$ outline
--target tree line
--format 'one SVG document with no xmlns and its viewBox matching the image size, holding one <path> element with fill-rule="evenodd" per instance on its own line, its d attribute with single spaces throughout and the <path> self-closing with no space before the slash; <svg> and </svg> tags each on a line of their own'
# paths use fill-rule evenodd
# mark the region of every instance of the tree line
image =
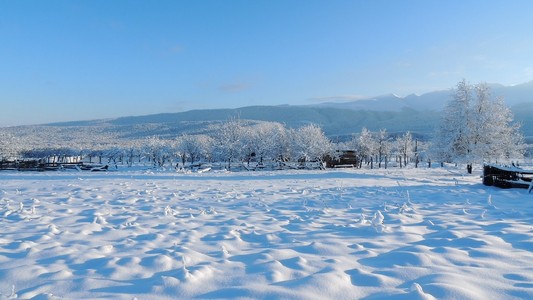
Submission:
<svg viewBox="0 0 533 300">
<path fill-rule="evenodd" d="M 226 169 L 244 166 L 279 166 L 296 162 L 298 166 L 305 167 L 314 162 L 314 166 L 320 166 L 326 158 L 334 158 L 341 154 L 343 150 L 355 150 L 360 163 L 357 167 L 364 165 L 379 167 L 385 166 L 394 156 L 396 162 L 403 166 L 414 160 L 416 142 L 410 133 L 406 133 L 394 139 L 387 134 L 386 130 L 371 132 L 365 128 L 348 142 L 338 143 L 332 142 L 318 125 L 310 124 L 297 128 L 288 128 L 282 124 L 274 122 L 263 122 L 252 125 L 243 120 L 232 118 L 218 125 L 216 130 L 209 134 L 183 134 L 171 139 L 154 136 L 144 139 L 120 140 L 113 136 L 101 137 L 93 143 L 88 143 L 71 145 L 67 143 L 56 146 L 40 147 L 32 144 L 28 147 L 24 141 L 18 141 L 16 136 L 0 134 L 0 144 L 0 160 L 45 158 L 50 163 L 61 163 L 83 161 L 91 163 L 120 165 L 149 164 L 155 167 L 176 167 L 194 166 L 200 163 L 215 162 L 222 163 Z"/>
<path fill-rule="evenodd" d="M 391 162 L 400 167 L 425 162 L 431 167 L 431 161 L 469 164 L 500 160 L 521 159 L 525 150 L 524 140 L 510 110 L 504 104 L 503 99 L 492 97 L 489 87 L 485 84 L 472 85 L 462 79 L 452 91 L 450 99 L 443 113 L 441 124 L 432 141 L 417 141 L 410 132 L 392 135 L 385 129 L 374 132 L 364 128 L 347 142 L 333 143 L 318 125 L 310 124 L 297 128 L 288 128 L 282 124 L 274 122 L 249 123 L 238 118 L 232 118 L 220 124 L 210 134 L 182 134 L 174 138 L 163 138 L 155 135 L 145 139 L 119 139 L 115 133 L 93 136 L 90 140 L 73 137 L 71 142 L 55 143 L 52 137 L 41 140 L 40 144 L 26 140 L 22 141 L 13 135 L 0 131 L 0 160 L 32 158 L 45 158 L 57 162 L 76 159 L 99 163 L 133 165 L 137 163 L 148 163 L 156 167 L 181 166 L 193 166 L 202 162 L 220 162 L 228 169 L 240 166 L 293 163 L 303 166 L 310 162 L 322 162 L 326 159 L 341 155 L 344 150 L 355 151 L 359 163 L 356 167 L 387 168 Z M 47 132 L 36 132 L 40 137 Z"/>
</svg>

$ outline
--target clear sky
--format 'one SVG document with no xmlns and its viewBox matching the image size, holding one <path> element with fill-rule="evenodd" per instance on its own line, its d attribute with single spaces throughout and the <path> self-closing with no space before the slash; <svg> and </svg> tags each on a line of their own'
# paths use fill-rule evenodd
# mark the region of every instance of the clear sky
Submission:
<svg viewBox="0 0 533 300">
<path fill-rule="evenodd" d="M 464 77 L 471 82 L 485 82 L 509 85 L 533 80 L 533 1 L 413 0 L 320 1 L 306 0 L 121 1 L 117 0 L 58 1 L 0 0 L 0 126 L 92 119 L 213 108 L 232 108 L 251 105 L 305 104 L 329 101 L 345 101 L 359 97 L 395 93 L 401 96 L 451 88 Z"/>
</svg>

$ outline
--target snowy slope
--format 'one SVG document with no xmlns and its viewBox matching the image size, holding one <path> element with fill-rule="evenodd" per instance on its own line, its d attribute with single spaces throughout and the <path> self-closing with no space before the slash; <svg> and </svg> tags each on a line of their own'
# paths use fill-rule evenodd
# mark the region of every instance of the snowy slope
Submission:
<svg viewBox="0 0 533 300">
<path fill-rule="evenodd" d="M 226 298 L 369 299 L 504 299 L 533 297 L 533 217 L 532 196 L 525 190 L 503 190 L 482 186 L 478 175 L 467 176 L 458 169 L 351 170 L 181 174 L 172 172 L 126 171 L 103 173 L 0 173 L 0 298 L 78 299 L 99 298 L 126 299 Z"/>
</svg>

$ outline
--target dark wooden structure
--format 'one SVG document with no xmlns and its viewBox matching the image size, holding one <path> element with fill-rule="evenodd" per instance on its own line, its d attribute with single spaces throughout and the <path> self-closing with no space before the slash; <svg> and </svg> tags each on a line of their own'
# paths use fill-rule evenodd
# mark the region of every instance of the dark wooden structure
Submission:
<svg viewBox="0 0 533 300">
<path fill-rule="evenodd" d="M 70 163 L 47 162 L 43 160 L 32 159 L 30 160 L 1 161 L 0 162 L 0 170 L 7 170 L 30 171 L 48 171 L 65 170 L 69 169 L 71 170 L 90 171 L 108 171 L 108 165 L 94 164 L 87 164 L 82 162 Z"/>
<path fill-rule="evenodd" d="M 483 171 L 483 184 L 489 186 L 494 186 L 502 188 L 527 188 L 530 193 L 533 188 L 533 170 L 526 170 L 513 166 L 509 167 L 507 166 L 503 166 L 491 165 L 489 164 L 484 166 Z"/>
<path fill-rule="evenodd" d="M 354 167 L 358 166 L 359 162 L 359 158 L 354 150 L 337 150 L 334 157 L 328 156 L 325 158 L 326 166 L 328 168 L 339 168 Z"/>
<path fill-rule="evenodd" d="M 17 163 L 16 161 L 0 160 L 0 170 L 16 170 L 17 168 Z"/>
</svg>

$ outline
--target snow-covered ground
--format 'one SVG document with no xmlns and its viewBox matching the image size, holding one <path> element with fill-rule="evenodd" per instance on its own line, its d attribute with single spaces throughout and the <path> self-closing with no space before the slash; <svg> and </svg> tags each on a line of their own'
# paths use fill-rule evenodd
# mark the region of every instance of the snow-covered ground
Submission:
<svg viewBox="0 0 533 300">
<path fill-rule="evenodd" d="M 169 172 L 123 171 L 104 173 L 60 172 L 34 173 L 1 172 L 0 180 L 0 298 L 106 298 L 110 299 L 245 298 L 358 299 L 362 298 L 425 299 L 439 298 L 486 299 L 533 298 L 533 195 L 522 189 L 503 190 L 482 185 L 479 174 L 467 175 L 460 169 L 420 169 L 296 171 L 183 174 Z"/>
</svg>

